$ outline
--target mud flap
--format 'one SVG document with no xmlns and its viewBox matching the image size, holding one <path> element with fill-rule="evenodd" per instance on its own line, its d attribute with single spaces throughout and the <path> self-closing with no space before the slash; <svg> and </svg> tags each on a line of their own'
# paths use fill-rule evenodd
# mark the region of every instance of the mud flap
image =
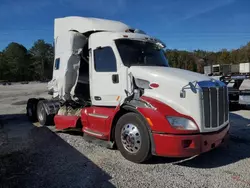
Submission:
<svg viewBox="0 0 250 188">
<path fill-rule="evenodd" d="M 54 117 L 54 121 L 55 123 L 56 129 L 61 130 L 71 128 L 76 128 L 77 126 L 78 120 L 81 118 L 78 116 L 67 116 L 61 115 L 57 115 Z"/>
</svg>

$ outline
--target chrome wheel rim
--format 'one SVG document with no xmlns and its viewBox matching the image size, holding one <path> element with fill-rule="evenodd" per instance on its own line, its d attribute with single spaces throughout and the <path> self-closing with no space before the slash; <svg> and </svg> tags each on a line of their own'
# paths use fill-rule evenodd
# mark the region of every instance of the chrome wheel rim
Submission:
<svg viewBox="0 0 250 188">
<path fill-rule="evenodd" d="M 45 110 L 42 106 L 38 112 L 38 117 L 40 121 L 43 121 L 44 120 L 44 116 Z"/>
<path fill-rule="evenodd" d="M 141 135 L 138 128 L 135 125 L 131 124 L 127 124 L 123 126 L 121 132 L 121 139 L 123 147 L 130 153 L 136 153 L 140 150 L 141 146 Z"/>
</svg>

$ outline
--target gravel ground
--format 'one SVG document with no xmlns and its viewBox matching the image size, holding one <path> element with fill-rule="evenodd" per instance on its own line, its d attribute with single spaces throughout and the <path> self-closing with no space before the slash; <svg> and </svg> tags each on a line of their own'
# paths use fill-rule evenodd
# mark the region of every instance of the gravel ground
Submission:
<svg viewBox="0 0 250 188">
<path fill-rule="evenodd" d="M 220 187 L 226 188 L 233 187 L 250 187 L 250 111 L 244 110 L 235 111 L 230 113 L 231 125 L 231 138 L 227 146 L 221 147 L 192 159 L 185 161 L 169 158 L 154 157 L 148 164 L 135 164 L 126 160 L 120 155 L 119 151 L 106 149 L 89 142 L 85 141 L 81 135 L 56 132 L 53 127 L 43 127 L 35 126 L 28 122 L 25 114 L 25 104 L 29 97 L 46 97 L 46 84 L 34 83 L 27 85 L 0 86 L 0 128 L 0 187 L 111 187 Z"/>
</svg>

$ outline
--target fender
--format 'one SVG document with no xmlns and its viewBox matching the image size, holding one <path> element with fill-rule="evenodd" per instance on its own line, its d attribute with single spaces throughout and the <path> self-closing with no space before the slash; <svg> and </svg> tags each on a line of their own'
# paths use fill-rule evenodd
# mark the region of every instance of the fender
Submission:
<svg viewBox="0 0 250 188">
<path fill-rule="evenodd" d="M 153 132 L 164 134 L 195 134 L 200 132 L 198 126 L 193 118 L 184 114 L 182 114 L 176 111 L 171 107 L 166 104 L 159 101 L 149 97 L 143 96 L 141 98 L 148 103 L 154 107 L 152 108 L 140 108 L 142 107 L 137 108 L 138 111 L 145 116 L 146 120 L 148 118 L 151 120 L 152 124 L 151 128 Z M 167 114 L 169 116 L 173 116 L 186 118 L 191 120 L 196 124 L 197 128 L 197 130 L 179 130 L 172 127 L 166 118 Z"/>
<path fill-rule="evenodd" d="M 156 155 L 155 149 L 155 145 L 152 133 L 152 130 L 148 122 L 145 117 L 141 112 L 137 110 L 138 107 L 147 108 L 149 108 L 145 102 L 140 100 L 131 100 L 133 101 L 123 104 L 120 108 L 120 110 L 123 109 L 127 111 L 136 113 L 142 117 L 142 119 L 144 122 L 148 130 L 149 135 L 151 144 L 151 151 L 152 155 Z"/>
</svg>

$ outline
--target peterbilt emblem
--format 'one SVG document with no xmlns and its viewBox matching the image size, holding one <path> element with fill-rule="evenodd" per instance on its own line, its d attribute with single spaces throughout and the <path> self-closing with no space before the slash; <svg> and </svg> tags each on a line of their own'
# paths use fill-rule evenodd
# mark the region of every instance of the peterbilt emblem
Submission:
<svg viewBox="0 0 250 188">
<path fill-rule="evenodd" d="M 215 86 L 218 87 L 221 85 L 217 82 L 214 82 Z"/>
<path fill-rule="evenodd" d="M 220 85 L 217 80 L 216 80 L 212 78 L 211 81 L 214 83 L 215 87 L 220 87 Z"/>
<path fill-rule="evenodd" d="M 214 82 L 215 87 L 219 87 L 220 85 L 216 80 L 212 80 L 213 84 Z"/>
</svg>

